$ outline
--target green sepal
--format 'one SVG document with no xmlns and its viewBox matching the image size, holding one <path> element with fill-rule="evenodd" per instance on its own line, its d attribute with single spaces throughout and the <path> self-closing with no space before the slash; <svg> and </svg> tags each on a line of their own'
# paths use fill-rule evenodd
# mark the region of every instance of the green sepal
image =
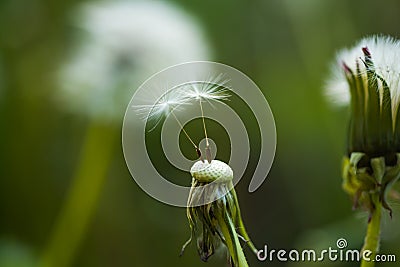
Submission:
<svg viewBox="0 0 400 267">
<path fill-rule="evenodd" d="M 375 150 L 380 147 L 380 129 L 379 125 L 380 113 L 380 99 L 379 92 L 378 81 L 374 65 L 372 61 L 371 56 L 367 48 L 363 48 L 364 55 L 367 78 L 367 91 L 368 95 L 367 100 L 367 106 L 365 110 L 365 114 L 366 118 L 365 122 L 366 134 L 366 152 L 373 155 L 378 152 Z M 361 79 L 363 79 L 361 74 Z"/>
<path fill-rule="evenodd" d="M 385 169 L 386 167 L 385 162 L 385 158 L 383 157 L 379 157 L 377 158 L 373 158 L 370 160 L 371 164 L 372 170 L 373 175 L 377 184 L 381 184 L 383 177 L 385 174 Z"/>
<path fill-rule="evenodd" d="M 182 246 L 181 256 L 185 248 L 194 240 L 200 257 L 203 261 L 207 261 L 209 257 L 213 255 L 217 248 L 223 243 L 228 250 L 233 266 L 242 267 L 248 266 L 238 238 L 242 237 L 255 254 L 258 251 L 250 240 L 243 223 L 236 193 L 233 186 L 232 182 L 208 184 L 193 179 L 188 202 L 187 215 L 191 231 L 191 236 L 187 242 Z M 217 200 L 207 204 L 198 206 L 193 205 L 201 200 L 208 199 L 210 196 Z M 206 187 L 202 186 L 209 185 Z"/>
<path fill-rule="evenodd" d="M 253 243 L 250 238 L 247 232 L 241 216 L 241 213 L 237 196 L 235 190 L 232 190 L 231 194 L 233 198 L 234 202 L 234 206 L 237 207 L 236 211 L 237 211 L 235 216 L 232 218 L 236 218 L 234 220 L 234 224 L 236 225 L 240 235 L 244 238 L 244 240 L 249 246 L 252 251 L 256 256 L 258 251 L 258 250 Z"/>
<path fill-rule="evenodd" d="M 346 76 L 349 84 L 351 96 L 351 113 L 349 125 L 348 144 L 347 143 L 349 154 L 354 151 L 363 151 L 365 148 L 365 125 L 364 121 L 365 113 L 365 95 L 366 95 L 364 82 L 363 75 L 361 74 L 358 62 L 357 61 L 356 75 L 346 66 Z"/>
<path fill-rule="evenodd" d="M 399 180 L 400 176 L 400 155 L 398 152 L 396 155 L 397 159 L 397 163 L 395 166 L 391 167 L 387 167 L 387 170 L 383 178 L 382 183 L 382 188 L 381 192 L 380 197 L 382 204 L 385 209 L 389 210 L 391 218 L 392 216 L 392 210 L 390 206 L 387 201 L 388 194 L 394 184 Z"/>
<path fill-rule="evenodd" d="M 381 112 L 380 116 L 381 126 L 381 134 L 380 138 L 381 142 L 381 148 L 385 150 L 380 152 L 382 154 L 389 151 L 393 151 L 394 146 L 393 145 L 393 129 L 392 106 L 391 95 L 390 90 L 385 80 L 381 76 L 377 76 L 382 85 L 382 95 Z"/>
<path fill-rule="evenodd" d="M 395 116 L 394 125 L 394 134 L 393 138 L 395 143 L 394 145 L 395 151 L 400 151 L 400 111 L 399 104 L 397 104 Z"/>
<path fill-rule="evenodd" d="M 343 170 L 343 188 L 353 199 L 355 208 L 360 205 L 368 210 L 371 215 L 375 208 L 374 201 L 377 197 L 385 209 L 389 210 L 391 216 L 392 210 L 387 201 L 387 196 L 392 186 L 400 177 L 400 153 L 396 154 L 397 160 L 397 164 L 394 166 L 386 166 L 385 159 L 384 157 L 373 158 L 369 160 L 369 166 L 365 167 L 358 167 L 359 163 L 364 160 L 366 155 L 360 152 L 355 152 L 350 155 L 350 158 L 344 157 L 342 170 Z"/>
</svg>

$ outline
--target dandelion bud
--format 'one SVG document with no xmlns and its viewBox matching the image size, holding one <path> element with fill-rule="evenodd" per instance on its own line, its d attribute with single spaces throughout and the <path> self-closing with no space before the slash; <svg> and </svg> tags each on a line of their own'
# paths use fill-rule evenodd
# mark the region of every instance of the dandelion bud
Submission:
<svg viewBox="0 0 400 267">
<path fill-rule="evenodd" d="M 400 80 L 400 42 L 389 37 L 375 37 L 362 39 L 354 48 L 341 51 L 338 55 L 335 70 L 335 77 L 328 82 L 328 91 L 330 95 L 334 95 L 339 102 L 345 103 L 350 99 L 350 109 L 351 113 L 348 127 L 347 150 L 343 166 L 343 189 L 351 195 L 354 201 L 354 207 L 361 206 L 370 211 L 370 216 L 375 210 L 377 204 L 381 204 L 391 212 L 386 197 L 393 183 L 397 181 L 400 175 L 400 116 L 399 112 Z"/>
</svg>

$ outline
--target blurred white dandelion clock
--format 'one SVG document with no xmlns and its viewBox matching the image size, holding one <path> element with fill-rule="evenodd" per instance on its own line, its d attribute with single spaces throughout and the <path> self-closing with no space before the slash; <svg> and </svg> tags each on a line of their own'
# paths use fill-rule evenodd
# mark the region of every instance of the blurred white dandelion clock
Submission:
<svg viewBox="0 0 400 267">
<path fill-rule="evenodd" d="M 80 7 L 74 16 L 75 25 L 84 32 L 84 37 L 71 58 L 62 67 L 59 77 L 60 89 L 57 93 L 57 98 L 68 109 L 78 113 L 82 113 L 92 118 L 104 120 L 121 119 L 127 103 L 134 90 L 151 74 L 168 66 L 188 61 L 203 60 L 210 60 L 210 51 L 200 27 L 193 18 L 170 4 L 159 1 L 106 1 L 86 4 Z"/>
<path fill-rule="evenodd" d="M 328 81 L 326 85 L 326 93 L 337 105 L 347 105 L 350 100 L 350 94 L 349 87 L 343 67 L 345 65 L 351 70 L 360 69 L 360 73 L 366 73 L 367 67 L 363 61 L 364 55 L 363 48 L 367 48 L 372 57 L 376 74 L 386 81 L 391 93 L 393 112 L 397 107 L 399 102 L 400 86 L 400 41 L 389 36 L 371 36 L 360 40 L 356 45 L 351 48 L 339 51 L 333 64 L 332 71 L 332 76 Z"/>
</svg>

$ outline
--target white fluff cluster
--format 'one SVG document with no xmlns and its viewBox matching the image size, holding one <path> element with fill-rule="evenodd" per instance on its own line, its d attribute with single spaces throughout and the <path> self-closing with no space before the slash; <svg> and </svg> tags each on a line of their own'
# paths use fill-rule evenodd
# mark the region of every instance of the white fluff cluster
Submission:
<svg viewBox="0 0 400 267">
<path fill-rule="evenodd" d="M 343 64 L 347 65 L 355 74 L 357 66 L 359 66 L 361 73 L 366 72 L 366 68 L 363 62 L 364 56 L 362 49 L 366 47 L 371 54 L 373 64 L 374 64 L 376 73 L 384 79 L 390 88 L 393 110 L 397 109 L 400 99 L 400 41 L 388 36 L 372 36 L 360 40 L 356 45 L 349 49 L 342 49 L 337 55 L 332 68 L 332 76 L 328 81 L 326 85 L 326 93 L 333 101 L 339 105 L 344 105 L 349 103 L 350 97 L 349 87 L 344 72 Z"/>
<path fill-rule="evenodd" d="M 223 74 L 221 74 L 215 78 L 211 78 L 206 81 L 192 82 L 188 87 L 185 93 L 186 96 L 190 99 L 205 101 L 209 102 L 209 100 L 225 100 L 231 96 L 226 88 L 228 81 L 223 79 Z"/>
<path fill-rule="evenodd" d="M 212 105 L 211 101 L 220 101 L 227 100 L 230 96 L 227 85 L 228 81 L 223 79 L 223 75 L 220 75 L 215 78 L 203 81 L 194 81 L 182 84 L 173 88 L 166 89 L 154 102 L 147 104 L 133 106 L 139 114 L 141 114 L 145 121 L 155 121 L 156 126 L 161 120 L 169 115 L 174 111 L 179 111 L 184 109 L 188 104 L 197 104 L 200 102 L 208 102 Z"/>
<path fill-rule="evenodd" d="M 57 93 L 56 97 L 65 108 L 74 112 L 86 115 L 92 118 L 103 120 L 121 120 L 125 109 L 135 89 L 152 74 L 168 66 L 188 61 L 203 60 L 210 60 L 210 55 L 208 45 L 199 26 L 192 18 L 170 4 L 160 1 L 104 1 L 85 4 L 78 9 L 75 18 L 75 24 L 83 32 L 83 39 L 70 59 L 62 66 L 59 77 L 60 89 Z"/>
</svg>

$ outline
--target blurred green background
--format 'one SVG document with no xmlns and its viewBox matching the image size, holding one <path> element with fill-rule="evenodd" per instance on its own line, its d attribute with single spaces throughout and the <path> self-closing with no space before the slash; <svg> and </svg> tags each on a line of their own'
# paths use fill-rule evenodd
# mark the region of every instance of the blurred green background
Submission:
<svg viewBox="0 0 400 267">
<path fill-rule="evenodd" d="M 70 189 L 75 178 L 85 176 L 90 183 L 83 186 L 83 192 L 78 192 L 76 206 L 81 208 L 60 228 L 62 233 L 56 241 L 75 237 L 78 241 L 71 254 L 70 266 L 226 266 L 225 256 L 213 256 L 207 264 L 200 261 L 193 245 L 189 247 L 183 257 L 178 257 L 182 245 L 189 236 L 189 228 L 184 209 L 168 206 L 151 198 L 138 187 L 129 174 L 123 158 L 120 136 L 123 112 L 113 122 L 69 112 L 54 100 L 54 95 L 61 85 L 57 79 L 57 72 L 83 38 L 72 24 L 74 13 L 84 1 L 2 0 L 0 4 L 0 249 L 0 266 L 35 266 L 48 252 L 54 230 L 67 199 L 71 198 Z M 361 248 L 366 222 L 366 214 L 351 211 L 351 201 L 341 189 L 341 161 L 345 145 L 347 110 L 333 107 L 323 94 L 324 80 L 329 76 L 329 65 L 338 49 L 354 44 L 360 38 L 370 34 L 380 33 L 400 36 L 399 1 L 345 0 L 321 1 L 317 0 L 197 1 L 174 0 L 167 2 L 195 19 L 201 27 L 212 51 L 212 59 L 232 66 L 246 73 L 261 88 L 273 111 L 277 129 L 277 153 L 270 174 L 260 189 L 251 194 L 246 191 L 250 179 L 242 179 L 237 188 L 245 223 L 254 243 L 260 247 L 267 243 L 269 248 L 321 248 L 334 247 L 338 238 L 346 238 L 351 248 Z M 381 253 L 395 253 L 400 259 L 399 210 L 396 204 L 393 221 L 385 215 Z M 245 252 L 251 266 L 309 266 L 309 263 L 260 262 L 246 248 Z M 89 215 L 84 208 L 87 194 L 94 194 L 94 203 L 88 204 Z M 325 263 L 329 266 L 357 266 L 357 263 Z M 256 156 L 252 155 L 249 172 L 256 162 Z M 129 97 L 120 103 L 124 107 L 129 103 Z M 385 263 L 380 266 L 397 266 L 397 263 Z M 145 81 L 145 77 L 137 80 L 135 86 Z M 79 229 L 69 229 L 68 226 L 77 224 Z M 98 176 L 104 176 L 104 182 L 98 182 Z"/>
</svg>

